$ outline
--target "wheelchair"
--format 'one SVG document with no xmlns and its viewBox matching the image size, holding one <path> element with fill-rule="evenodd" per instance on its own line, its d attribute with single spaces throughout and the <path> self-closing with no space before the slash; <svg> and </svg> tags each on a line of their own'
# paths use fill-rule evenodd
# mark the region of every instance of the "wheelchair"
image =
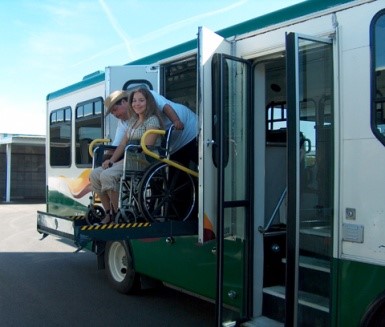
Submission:
<svg viewBox="0 0 385 327">
<path fill-rule="evenodd" d="M 146 149 L 156 155 L 150 157 L 145 154 L 141 145 L 131 144 L 126 146 L 124 157 L 123 174 L 120 180 L 119 207 L 113 223 L 154 222 L 177 221 L 185 221 L 196 215 L 196 181 L 187 169 L 175 162 L 169 160 L 169 152 L 170 142 L 173 126 L 168 131 L 162 131 L 161 143 L 160 147 L 150 147 Z M 87 224 L 100 223 L 105 214 L 103 207 L 97 201 L 96 195 L 92 194 L 89 209 L 86 215 Z M 105 149 L 111 150 L 111 146 L 102 146 L 94 149 L 93 167 L 97 167 L 102 164 Z"/>
</svg>

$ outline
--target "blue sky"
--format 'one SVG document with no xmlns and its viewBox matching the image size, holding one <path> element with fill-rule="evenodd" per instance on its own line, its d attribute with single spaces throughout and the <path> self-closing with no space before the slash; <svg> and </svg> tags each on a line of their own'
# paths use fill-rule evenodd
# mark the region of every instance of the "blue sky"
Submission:
<svg viewBox="0 0 385 327">
<path fill-rule="evenodd" d="M 1 55 L 0 72 L 0 133 L 12 133 L 45 135 L 45 100 L 47 94 L 79 81 L 86 75 L 109 66 L 126 64 L 131 61 L 196 38 L 198 26 L 205 26 L 216 31 L 258 16 L 303 1 L 299 0 L 128 0 L 0 0 L 0 27 Z"/>
</svg>

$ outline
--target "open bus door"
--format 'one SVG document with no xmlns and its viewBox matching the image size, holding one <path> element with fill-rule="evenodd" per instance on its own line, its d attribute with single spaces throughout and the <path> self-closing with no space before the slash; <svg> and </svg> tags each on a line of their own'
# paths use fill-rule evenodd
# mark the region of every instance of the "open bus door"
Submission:
<svg viewBox="0 0 385 327">
<path fill-rule="evenodd" d="M 332 290 L 331 286 L 333 246 L 334 192 L 334 163 L 333 68 L 333 49 L 332 40 L 316 38 L 290 33 L 286 35 L 287 58 L 288 146 L 288 207 L 287 230 L 286 302 L 285 326 L 332 326 Z M 302 134 L 312 143 L 311 148 L 304 151 L 301 139 Z"/>
<path fill-rule="evenodd" d="M 230 321 L 238 321 L 249 315 L 248 305 L 251 288 L 248 276 L 252 275 L 247 271 L 250 255 L 250 193 L 251 168 L 249 164 L 251 153 L 250 148 L 251 140 L 249 87 L 250 66 L 246 61 L 230 56 L 231 45 L 221 37 L 213 32 L 204 28 L 200 28 L 198 34 L 199 45 L 198 50 L 199 72 L 198 101 L 199 105 L 200 137 L 199 210 L 199 241 L 206 242 L 215 234 L 216 244 L 217 265 L 216 288 L 216 317 L 218 326 Z M 230 281 L 237 274 L 243 285 L 237 289 Z M 237 299 L 239 307 L 235 309 L 228 306 L 229 299 Z"/>
</svg>

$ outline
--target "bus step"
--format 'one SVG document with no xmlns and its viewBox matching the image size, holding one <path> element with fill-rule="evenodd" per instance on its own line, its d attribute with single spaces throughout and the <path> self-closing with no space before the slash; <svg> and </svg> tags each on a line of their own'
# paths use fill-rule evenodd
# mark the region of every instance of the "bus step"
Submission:
<svg viewBox="0 0 385 327">
<path fill-rule="evenodd" d="M 311 252 L 317 254 L 321 256 L 330 256 L 330 251 L 332 244 L 331 231 L 330 227 L 326 226 L 317 226 L 319 227 L 305 228 L 300 228 L 300 239 L 299 244 L 300 250 Z"/>
<path fill-rule="evenodd" d="M 299 259 L 299 266 L 305 268 L 311 269 L 327 273 L 330 273 L 330 262 L 322 259 L 306 256 L 300 256 Z M 286 264 L 286 258 L 282 258 L 282 262 Z"/>
<path fill-rule="evenodd" d="M 269 318 L 264 316 L 260 316 L 260 317 L 255 318 L 242 324 L 241 323 L 241 327 L 284 327 L 284 324 L 275 320 Z"/>
<path fill-rule="evenodd" d="M 330 298 L 330 290 L 329 286 L 330 280 L 330 262 L 326 260 L 314 257 L 300 255 L 299 260 L 299 279 L 300 283 L 299 286 L 300 291 L 303 291 L 307 293 L 316 294 L 323 297 Z M 282 259 L 282 263 L 286 263 L 286 259 Z M 315 280 L 318 283 L 314 283 Z"/>
<path fill-rule="evenodd" d="M 319 295 L 301 291 L 298 292 L 299 311 L 299 315 L 304 323 L 305 322 L 314 323 L 313 319 L 316 317 L 318 323 L 322 323 L 319 325 L 327 325 L 329 317 L 329 302 L 327 298 Z M 277 286 L 268 287 L 263 289 L 263 314 L 268 317 L 283 323 L 285 318 L 285 290 L 284 286 L 277 285 Z"/>
</svg>

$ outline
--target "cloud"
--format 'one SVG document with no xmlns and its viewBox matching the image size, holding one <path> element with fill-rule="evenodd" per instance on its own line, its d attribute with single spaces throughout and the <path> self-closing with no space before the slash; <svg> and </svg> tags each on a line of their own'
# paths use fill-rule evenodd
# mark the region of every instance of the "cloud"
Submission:
<svg viewBox="0 0 385 327">
<path fill-rule="evenodd" d="M 93 55 L 75 63 L 73 67 L 82 65 L 95 59 L 109 55 L 121 51 L 125 46 L 128 56 L 125 61 L 126 62 L 133 60 L 138 59 L 138 54 L 133 48 L 139 45 L 156 40 L 163 36 L 167 35 L 176 31 L 185 26 L 187 26 L 201 20 L 230 11 L 247 3 L 250 0 L 242 0 L 223 8 L 198 15 L 167 25 L 161 28 L 136 38 L 130 38 L 125 32 L 114 16 L 104 0 L 99 0 L 99 3 L 109 22 L 121 40 L 123 42 L 114 45 L 96 53 Z"/>
<path fill-rule="evenodd" d="M 120 43 L 108 48 L 102 51 L 98 52 L 91 56 L 87 57 L 87 58 L 77 62 L 70 66 L 72 67 L 81 66 L 87 63 L 95 60 L 99 58 L 109 56 L 107 55 L 113 54 L 125 48 L 124 44 Z"/>
<path fill-rule="evenodd" d="M 0 96 L 0 113 L 1 117 L 0 124 L 0 133 L 21 134 L 45 135 L 45 125 L 46 121 L 45 114 L 45 102 L 43 97 L 40 102 L 28 101 L 28 107 L 20 106 L 20 102 L 11 100 L 11 97 Z"/>
<path fill-rule="evenodd" d="M 226 7 L 220 8 L 220 9 L 208 12 L 198 15 L 170 24 L 145 35 L 139 36 L 141 37 L 134 40 L 135 45 L 137 45 L 154 40 L 160 37 L 176 31 L 185 26 L 198 22 L 202 21 L 204 19 L 221 14 L 225 12 L 231 11 L 237 7 L 241 6 L 248 2 L 248 0 L 242 0 Z"/>
<path fill-rule="evenodd" d="M 135 58 L 135 54 L 131 46 L 131 42 L 128 36 L 113 15 L 109 8 L 106 4 L 104 0 L 99 0 L 99 4 L 100 4 L 108 20 L 112 27 L 120 38 L 121 38 L 126 48 L 128 56 L 131 59 Z"/>
<path fill-rule="evenodd" d="M 84 17 L 88 17 L 86 15 L 93 17 L 93 14 L 98 8 L 93 1 L 56 1 L 50 1 L 32 2 L 31 5 L 38 8 L 38 12 L 43 12 L 49 20 L 57 24 L 61 24 L 66 25 L 70 21 L 75 20 L 79 18 L 84 21 Z"/>
<path fill-rule="evenodd" d="M 69 56 L 75 53 L 80 53 L 92 46 L 94 44 L 93 40 L 89 37 L 80 33 L 67 33 L 60 35 L 55 31 L 46 31 L 36 34 L 31 34 L 27 41 L 26 47 L 36 55 L 46 55 L 54 58 L 64 56 Z"/>
</svg>

